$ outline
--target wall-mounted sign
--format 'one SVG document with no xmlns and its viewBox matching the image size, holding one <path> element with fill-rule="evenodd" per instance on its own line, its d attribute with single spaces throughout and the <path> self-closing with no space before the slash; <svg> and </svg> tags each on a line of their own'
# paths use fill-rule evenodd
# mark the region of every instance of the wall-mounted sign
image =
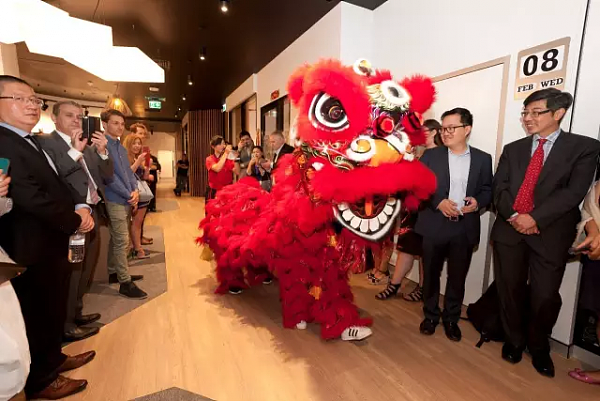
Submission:
<svg viewBox="0 0 600 401">
<path fill-rule="evenodd" d="M 281 91 L 277 90 L 271 93 L 271 100 L 275 100 L 279 98 L 280 96 L 280 92 Z"/>
<path fill-rule="evenodd" d="M 515 83 L 515 99 L 523 99 L 535 91 L 546 88 L 551 88 L 564 89 L 565 85 L 570 40 L 570 36 L 544 44 L 522 51 L 518 54 L 517 73 Z"/>
<path fill-rule="evenodd" d="M 150 100 L 148 103 L 149 109 L 151 109 L 160 110 L 162 107 L 162 102 L 159 100 Z"/>
</svg>

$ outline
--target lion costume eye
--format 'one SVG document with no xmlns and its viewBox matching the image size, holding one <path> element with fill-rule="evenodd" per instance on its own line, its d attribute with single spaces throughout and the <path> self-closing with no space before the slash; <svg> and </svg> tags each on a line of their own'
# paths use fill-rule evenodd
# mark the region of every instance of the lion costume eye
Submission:
<svg viewBox="0 0 600 401">
<path fill-rule="evenodd" d="M 346 129 L 349 125 L 349 121 L 343 106 L 339 100 L 325 93 L 321 93 L 313 98 L 309 113 L 309 119 L 314 126 L 318 128 L 325 128 L 332 131 L 340 131 Z"/>
</svg>

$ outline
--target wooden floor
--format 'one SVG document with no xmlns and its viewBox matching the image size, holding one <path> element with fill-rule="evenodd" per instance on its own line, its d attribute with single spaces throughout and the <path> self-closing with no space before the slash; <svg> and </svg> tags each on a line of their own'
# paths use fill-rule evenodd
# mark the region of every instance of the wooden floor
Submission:
<svg viewBox="0 0 600 401">
<path fill-rule="evenodd" d="M 384 302 L 373 299 L 378 288 L 368 286 L 361 275 L 353 279 L 358 305 L 375 318 L 374 335 L 363 343 L 322 342 L 314 326 L 303 332 L 282 329 L 276 285 L 251 290 L 238 297 L 213 295 L 215 280 L 211 265 L 199 259 L 200 250 L 194 243 L 198 223 L 203 214 L 203 200 L 189 197 L 175 198 L 168 187 L 163 187 L 158 197 L 179 203 L 179 210 L 149 215 L 148 223 L 164 227 L 168 281 L 168 292 L 108 325 L 95 337 L 68 346 L 65 352 L 72 354 L 94 349 L 98 355 L 92 363 L 68 375 L 74 378 L 85 378 L 90 382 L 88 390 L 68 400 L 124 401 L 172 387 L 179 387 L 215 400 L 289 401 L 440 400 L 544 400 L 600 400 L 600 388 L 578 383 L 567 376 L 568 370 L 579 366 L 578 362 L 554 356 L 558 375 L 554 380 L 541 377 L 533 369 L 528 358 L 515 367 L 501 360 L 499 344 L 486 344 L 481 350 L 473 347 L 478 337 L 468 322 L 462 323 L 464 338 L 458 345 L 447 340 L 440 329 L 433 338 L 425 338 L 417 332 L 422 316 L 420 306 L 397 299 Z"/>
</svg>

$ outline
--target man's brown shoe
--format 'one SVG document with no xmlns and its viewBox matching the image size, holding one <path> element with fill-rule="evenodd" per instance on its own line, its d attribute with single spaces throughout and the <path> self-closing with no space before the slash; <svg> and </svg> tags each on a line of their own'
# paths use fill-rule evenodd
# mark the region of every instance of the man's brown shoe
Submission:
<svg viewBox="0 0 600 401">
<path fill-rule="evenodd" d="M 91 351 L 74 356 L 69 356 L 58 369 L 58 374 L 68 371 L 73 370 L 79 368 L 93 360 L 96 355 L 96 351 Z"/>
<path fill-rule="evenodd" d="M 56 400 L 81 392 L 87 387 L 88 382 L 85 380 L 73 380 L 59 375 L 56 380 L 43 390 L 30 396 L 29 399 L 33 400 L 37 399 Z"/>
</svg>

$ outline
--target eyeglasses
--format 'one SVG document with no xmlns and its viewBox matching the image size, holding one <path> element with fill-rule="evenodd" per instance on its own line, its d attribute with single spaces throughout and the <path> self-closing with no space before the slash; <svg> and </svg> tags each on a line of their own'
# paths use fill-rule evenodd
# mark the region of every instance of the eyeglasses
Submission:
<svg viewBox="0 0 600 401">
<path fill-rule="evenodd" d="M 520 113 L 522 118 L 524 118 L 528 116 L 529 114 L 532 118 L 536 118 L 543 114 L 545 114 L 550 112 L 553 110 L 548 109 L 547 110 L 537 111 L 523 111 Z"/>
<path fill-rule="evenodd" d="M 452 134 L 454 133 L 456 128 L 462 128 L 468 126 L 466 125 L 461 125 L 459 126 L 443 127 L 441 128 L 441 132 L 443 133 L 448 132 L 446 133 Z"/>
<path fill-rule="evenodd" d="M 34 96 L 28 97 L 24 97 L 13 95 L 11 96 L 0 96 L 0 99 L 11 99 L 15 101 L 25 105 L 30 103 L 35 106 L 37 107 L 41 107 L 44 103 L 44 101 Z"/>
</svg>

